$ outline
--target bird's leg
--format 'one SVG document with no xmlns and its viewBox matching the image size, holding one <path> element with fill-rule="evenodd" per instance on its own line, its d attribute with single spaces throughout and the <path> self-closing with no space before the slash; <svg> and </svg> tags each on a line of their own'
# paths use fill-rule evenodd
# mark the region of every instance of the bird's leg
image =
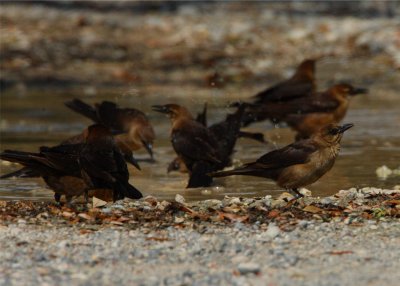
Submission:
<svg viewBox="0 0 400 286">
<path fill-rule="evenodd" d="M 88 190 L 85 190 L 84 195 L 85 205 L 86 209 L 90 208 L 88 207 L 89 203 L 89 197 Z"/>
<path fill-rule="evenodd" d="M 297 188 L 293 189 L 288 190 L 292 193 L 294 193 L 294 198 L 288 202 L 286 206 L 285 207 L 285 208 L 289 208 L 293 206 L 293 205 L 297 200 L 298 199 L 302 197 L 304 197 L 304 195 L 303 195 L 299 192 Z"/>
<path fill-rule="evenodd" d="M 54 196 L 54 198 L 58 206 L 59 206 L 63 205 L 61 203 L 61 194 L 57 193 L 55 193 Z"/>
<path fill-rule="evenodd" d="M 73 197 L 71 196 L 66 195 L 65 198 L 66 196 L 66 205 L 68 208 L 72 208 L 72 202 L 71 204 L 72 200 Z"/>
<path fill-rule="evenodd" d="M 291 189 L 290 191 L 295 194 L 295 199 L 300 199 L 298 198 L 304 197 L 304 195 L 300 193 L 298 189 L 296 187 L 295 189 Z"/>
</svg>

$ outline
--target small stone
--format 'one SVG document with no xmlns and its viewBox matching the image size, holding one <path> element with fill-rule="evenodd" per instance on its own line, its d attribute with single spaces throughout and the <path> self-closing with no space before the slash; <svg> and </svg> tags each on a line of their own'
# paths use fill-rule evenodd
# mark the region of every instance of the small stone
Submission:
<svg viewBox="0 0 400 286">
<path fill-rule="evenodd" d="M 176 194 L 175 199 L 176 202 L 183 204 L 185 204 L 185 200 L 183 196 L 179 194 Z"/>
<path fill-rule="evenodd" d="M 107 202 L 98 198 L 94 197 L 93 198 L 93 202 L 92 200 L 93 208 L 96 208 L 101 207 L 107 204 Z"/>
<path fill-rule="evenodd" d="M 299 192 L 304 196 L 306 197 L 310 197 L 312 196 L 312 192 L 309 190 L 305 188 L 300 188 Z"/>
<path fill-rule="evenodd" d="M 250 273 L 257 274 L 260 272 L 260 265 L 256 263 L 249 262 L 247 263 L 240 263 L 238 266 L 238 271 L 241 273 L 239 274 L 245 275 Z"/>
<path fill-rule="evenodd" d="M 280 234 L 281 231 L 279 227 L 273 224 L 270 224 L 268 227 L 267 231 L 265 233 L 266 236 L 272 239 L 276 237 Z"/>
<path fill-rule="evenodd" d="M 377 168 L 376 170 L 376 174 L 379 178 L 384 179 L 385 179 L 391 175 L 393 171 L 385 165 L 382 166 Z"/>
<path fill-rule="evenodd" d="M 158 209 L 162 211 L 166 209 L 171 203 L 167 201 L 163 200 L 165 201 L 160 202 L 157 207 Z"/>
<path fill-rule="evenodd" d="M 182 217 L 175 217 L 174 222 L 178 224 L 182 223 L 186 220 Z"/>
</svg>

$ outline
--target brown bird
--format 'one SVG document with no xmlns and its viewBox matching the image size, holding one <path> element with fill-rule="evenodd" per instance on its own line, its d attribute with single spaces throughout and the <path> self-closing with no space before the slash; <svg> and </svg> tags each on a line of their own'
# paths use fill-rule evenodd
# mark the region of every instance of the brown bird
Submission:
<svg viewBox="0 0 400 286">
<path fill-rule="evenodd" d="M 316 91 L 315 74 L 315 66 L 317 59 L 305 59 L 298 67 L 293 76 L 265 90 L 260 92 L 254 96 L 253 107 L 246 112 L 243 118 L 243 125 L 246 126 L 253 122 L 261 121 L 267 119 L 274 119 L 265 114 L 263 106 L 268 103 L 275 102 L 287 102 L 297 98 L 300 98 Z"/>
<path fill-rule="evenodd" d="M 68 204 L 70 203 L 73 198 L 87 193 L 88 187 L 82 178 L 78 161 L 78 157 L 83 144 L 77 145 L 63 145 L 52 147 L 41 147 L 39 153 L 25 152 L 20 151 L 6 150 L 0 154 L 0 159 L 20 164 L 25 167 L 17 171 L 1 176 L 1 179 L 12 177 L 30 178 L 35 177 L 42 177 L 46 184 L 55 192 L 54 197 L 57 203 L 60 203 L 61 196 L 64 195 Z"/>
<path fill-rule="evenodd" d="M 124 157 L 115 143 L 113 136 L 108 128 L 100 124 L 96 124 L 88 127 L 84 134 L 85 142 L 79 154 L 79 164 L 81 169 L 82 177 L 91 190 L 112 190 L 112 195 L 113 201 L 119 200 L 127 197 L 133 199 L 138 199 L 142 197 L 141 192 L 129 184 L 129 173 L 125 162 Z M 98 191 L 98 193 L 111 193 L 106 191 Z"/>
<path fill-rule="evenodd" d="M 240 130 L 242 117 L 247 104 L 237 103 L 233 106 L 239 109 L 233 114 L 228 114 L 224 120 L 218 123 L 211 125 L 209 129 L 217 139 L 219 143 L 219 153 L 222 159 L 221 169 L 231 164 L 231 156 L 233 153 L 237 138 L 244 137 L 264 143 L 266 142 L 262 133 L 245 132 Z M 188 172 L 182 160 L 178 156 L 168 165 L 167 172 L 175 171 Z M 196 116 L 196 121 L 207 127 L 207 102 L 204 106 L 203 111 Z"/>
<path fill-rule="evenodd" d="M 170 117 L 172 125 L 171 132 L 171 142 L 174 149 L 178 156 L 184 163 L 189 172 L 189 180 L 187 188 L 206 187 L 212 183 L 212 178 L 206 174 L 218 170 L 218 165 L 221 164 L 221 159 L 219 156 L 219 145 L 217 139 L 213 133 L 203 125 L 195 120 L 187 109 L 176 104 L 168 104 L 166 105 L 156 105 L 152 107 L 154 111 L 165 113 Z"/>
<path fill-rule="evenodd" d="M 236 169 L 228 171 L 215 172 L 208 175 L 215 177 L 222 177 L 234 175 L 244 175 L 268 178 L 276 181 L 277 185 L 283 188 L 293 191 L 299 197 L 303 196 L 299 193 L 298 188 L 306 186 L 315 182 L 332 168 L 340 149 L 340 142 L 344 132 L 353 126 L 353 124 L 345 124 L 342 126 L 331 125 L 322 129 L 310 138 L 295 142 L 283 148 L 267 153 L 254 162 L 246 164 Z"/>
<path fill-rule="evenodd" d="M 128 160 L 132 157 L 132 152 L 144 147 L 150 155 L 153 161 L 153 142 L 155 138 L 154 130 L 148 119 L 144 113 L 136 109 L 130 108 L 119 108 L 114 102 L 105 101 L 91 106 L 78 99 L 75 99 L 71 101 L 65 102 L 65 105 L 71 109 L 89 118 L 95 122 L 100 123 L 113 130 L 123 131 L 123 133 L 115 136 L 115 142 Z M 66 141 L 66 143 L 79 143 L 83 141 L 82 133 Z"/>
<path fill-rule="evenodd" d="M 303 97 L 284 103 L 271 103 L 265 106 L 264 111 L 277 120 L 285 122 L 294 130 L 298 133 L 296 137 L 298 139 L 309 137 L 323 127 L 332 124 L 338 124 L 345 116 L 349 106 L 349 96 L 353 96 L 359 94 L 367 93 L 369 91 L 364 88 L 357 88 L 347 84 L 337 84 L 325 91 L 311 94 L 309 96 Z"/>
</svg>

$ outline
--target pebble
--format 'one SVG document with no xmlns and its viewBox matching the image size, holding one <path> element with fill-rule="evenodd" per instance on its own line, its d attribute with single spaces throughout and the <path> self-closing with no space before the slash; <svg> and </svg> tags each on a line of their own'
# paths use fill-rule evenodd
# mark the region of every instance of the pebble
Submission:
<svg viewBox="0 0 400 286">
<path fill-rule="evenodd" d="M 176 194 L 175 199 L 176 202 L 183 204 L 185 204 L 185 200 L 183 196 L 179 194 Z"/>
<path fill-rule="evenodd" d="M 266 236 L 272 239 L 273 239 L 279 235 L 281 231 L 279 227 L 273 224 L 270 224 L 268 227 L 267 231 L 265 232 Z"/>
<path fill-rule="evenodd" d="M 251 273 L 252 273 L 256 274 L 260 272 L 260 265 L 256 263 L 249 262 L 247 263 L 242 263 L 238 265 L 238 272 L 239 270 L 240 274 L 245 275 Z"/>
</svg>

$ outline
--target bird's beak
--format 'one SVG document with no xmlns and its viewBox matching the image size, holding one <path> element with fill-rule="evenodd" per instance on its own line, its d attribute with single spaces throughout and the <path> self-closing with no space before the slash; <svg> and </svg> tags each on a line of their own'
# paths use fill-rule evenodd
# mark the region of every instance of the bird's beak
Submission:
<svg viewBox="0 0 400 286">
<path fill-rule="evenodd" d="M 353 88 L 350 92 L 349 94 L 351 95 L 366 94 L 368 93 L 368 89 L 366 88 Z"/>
<path fill-rule="evenodd" d="M 339 133 L 343 133 L 347 130 L 354 126 L 354 124 L 350 123 L 349 124 L 345 124 L 340 127 Z"/>
<path fill-rule="evenodd" d="M 126 155 L 125 158 L 125 160 L 131 164 L 139 170 L 141 170 L 141 169 L 138 162 L 134 156 L 132 155 Z"/>
<path fill-rule="evenodd" d="M 153 105 L 152 108 L 152 110 L 158 112 L 168 114 L 170 113 L 170 109 L 166 106 L 160 105 Z"/>
<path fill-rule="evenodd" d="M 144 141 L 143 139 L 142 142 L 142 143 L 144 147 L 150 156 L 152 161 L 153 159 L 154 161 L 153 154 L 153 147 L 152 143 Z"/>
</svg>

